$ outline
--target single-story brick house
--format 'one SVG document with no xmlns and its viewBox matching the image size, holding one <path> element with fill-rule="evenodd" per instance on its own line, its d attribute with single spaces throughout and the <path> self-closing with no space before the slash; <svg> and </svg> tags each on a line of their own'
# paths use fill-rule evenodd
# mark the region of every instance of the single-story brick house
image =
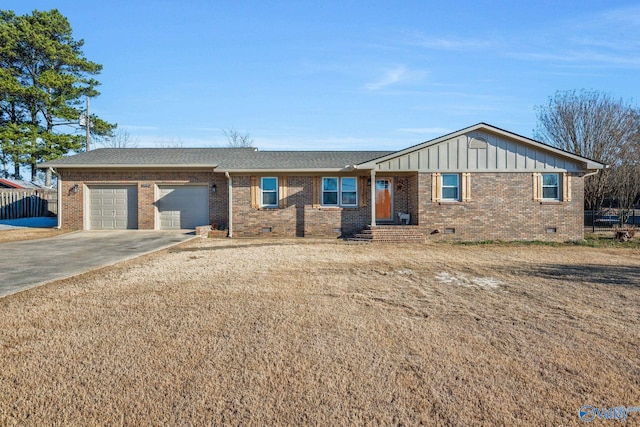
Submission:
<svg viewBox="0 0 640 427">
<path fill-rule="evenodd" d="M 275 236 L 333 237 L 359 235 L 381 238 L 411 238 L 473 240 L 575 240 L 583 238 L 583 183 L 585 175 L 595 173 L 605 165 L 484 123 L 475 125 L 396 152 L 376 151 L 262 151 L 252 148 L 139 148 L 99 149 L 44 163 L 39 167 L 52 168 L 59 178 L 59 224 L 62 228 L 82 230 L 99 229 L 191 229 L 201 225 L 214 224 L 228 230 L 229 237 Z"/>
</svg>

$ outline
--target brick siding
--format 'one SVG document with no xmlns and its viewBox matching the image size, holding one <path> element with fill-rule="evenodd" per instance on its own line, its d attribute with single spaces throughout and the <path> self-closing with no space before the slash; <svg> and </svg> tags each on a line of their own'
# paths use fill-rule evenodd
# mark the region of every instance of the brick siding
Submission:
<svg viewBox="0 0 640 427">
<path fill-rule="evenodd" d="M 531 173 L 471 173 L 471 201 L 450 203 L 446 202 L 436 203 L 431 201 L 431 173 L 421 173 L 418 178 L 420 190 L 418 194 L 420 209 L 419 223 L 428 239 L 447 239 L 468 241 L 487 240 L 531 240 L 566 241 L 583 239 L 583 178 L 577 174 L 571 175 L 571 201 L 553 202 L 537 202 L 533 200 L 533 182 Z M 456 233 L 449 234 L 445 233 L 446 229 L 453 229 Z M 547 232 L 555 227 L 556 233 Z"/>
<path fill-rule="evenodd" d="M 62 229 L 83 230 L 86 213 L 84 209 L 88 196 L 85 190 L 93 185 L 132 185 L 137 187 L 138 209 L 138 229 L 150 230 L 158 228 L 155 223 L 156 213 L 154 204 L 156 185 L 187 184 L 195 184 L 206 185 L 210 188 L 215 183 L 217 187 L 217 192 L 209 195 L 209 211 L 210 221 L 222 224 L 228 223 L 227 194 L 227 180 L 223 174 L 216 174 L 204 171 L 143 171 L 137 170 L 121 171 L 61 170 L 62 186 Z M 78 192 L 74 193 L 71 188 L 78 184 Z"/>
<path fill-rule="evenodd" d="M 398 223 L 395 212 L 410 212 L 411 224 L 418 226 L 429 240 L 448 239 L 471 241 L 476 240 L 554 240 L 559 241 L 583 239 L 583 177 L 579 174 L 572 174 L 571 179 L 572 200 L 554 203 L 540 203 L 533 200 L 532 174 L 528 173 L 471 173 L 471 201 L 451 203 L 434 203 L 431 199 L 431 173 L 402 174 L 393 177 L 394 210 L 394 222 Z M 233 236 L 238 237 L 336 237 L 354 235 L 370 224 L 371 207 L 370 182 L 366 187 L 367 206 L 350 208 L 330 207 L 314 207 L 313 194 L 313 176 L 287 176 L 287 193 L 286 208 L 251 208 L 251 176 L 233 176 Z M 138 225 L 140 229 L 160 228 L 155 222 L 155 190 L 157 185 L 184 184 L 205 184 L 210 188 L 215 182 L 217 189 L 216 193 L 209 193 L 210 223 L 228 224 L 228 203 L 227 180 L 223 174 L 204 171 L 118 171 L 62 170 L 62 228 L 77 230 L 84 229 L 85 186 L 110 184 L 121 185 L 136 185 L 138 193 Z M 70 191 L 76 183 L 79 189 L 78 194 Z M 456 230 L 453 234 L 445 233 L 446 229 Z M 547 232 L 555 227 L 556 233 Z"/>
<path fill-rule="evenodd" d="M 331 237 L 335 238 L 352 234 L 362 229 L 365 225 L 370 223 L 370 187 L 367 186 L 367 207 L 344 208 L 338 207 L 313 207 L 313 176 L 287 176 L 287 190 L 286 207 L 280 208 L 251 208 L 251 181 L 250 176 L 233 176 L 233 237 Z"/>
</svg>

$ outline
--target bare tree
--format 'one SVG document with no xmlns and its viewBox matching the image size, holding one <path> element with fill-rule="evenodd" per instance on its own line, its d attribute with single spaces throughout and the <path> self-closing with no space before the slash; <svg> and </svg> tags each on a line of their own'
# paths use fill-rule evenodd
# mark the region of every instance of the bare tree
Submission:
<svg viewBox="0 0 640 427">
<path fill-rule="evenodd" d="M 156 144 L 157 149 L 158 148 L 184 148 L 184 143 L 180 138 L 170 137 L 162 137 Z"/>
<path fill-rule="evenodd" d="M 227 129 L 223 129 L 223 133 L 227 139 L 229 147 L 239 148 L 246 147 L 253 147 L 253 139 L 248 132 L 242 133 L 232 128 Z"/>
<path fill-rule="evenodd" d="M 620 162 L 626 145 L 632 143 L 637 136 L 640 125 L 640 115 L 637 110 L 622 100 L 614 99 L 611 95 L 596 91 L 573 91 L 558 92 L 550 98 L 548 104 L 536 108 L 538 123 L 535 135 L 537 139 L 559 148 L 616 167 Z M 612 191 L 611 169 L 605 169 L 585 180 L 585 204 L 588 209 L 596 209 L 600 208 L 606 195 Z"/>
<path fill-rule="evenodd" d="M 106 138 L 96 142 L 96 144 L 105 148 L 138 148 L 138 139 L 132 139 L 128 131 L 124 129 L 117 129 L 113 134 L 113 136 Z"/>
<path fill-rule="evenodd" d="M 626 223 L 632 211 L 640 200 L 640 132 L 633 142 L 626 146 L 621 159 L 612 169 L 611 176 L 613 184 L 611 195 L 617 201 L 619 210 L 619 216 L 622 224 Z"/>
</svg>

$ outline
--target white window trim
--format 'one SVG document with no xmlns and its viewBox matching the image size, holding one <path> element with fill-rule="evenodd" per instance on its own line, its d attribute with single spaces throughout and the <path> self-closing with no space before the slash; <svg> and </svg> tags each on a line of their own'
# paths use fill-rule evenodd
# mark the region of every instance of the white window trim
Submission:
<svg viewBox="0 0 640 427">
<path fill-rule="evenodd" d="M 541 192 L 542 200 L 545 201 L 562 201 L 561 184 L 561 178 L 559 173 L 542 173 L 540 177 Z M 556 175 L 556 185 L 554 186 L 544 185 L 544 175 Z M 556 188 L 557 197 L 553 198 L 548 198 L 544 197 L 544 188 Z"/>
<path fill-rule="evenodd" d="M 358 177 L 345 177 L 325 176 L 321 178 L 321 206 L 332 207 L 357 207 L 359 202 L 359 198 Z M 343 178 L 350 178 L 355 180 L 355 204 L 346 204 L 342 203 L 343 195 L 342 186 L 342 182 Z M 337 187 L 336 191 L 325 191 L 324 186 L 324 179 L 337 179 Z M 333 193 L 335 192 L 337 196 L 337 204 L 328 204 L 324 203 L 324 193 Z"/>
<path fill-rule="evenodd" d="M 461 175 L 457 173 L 442 173 L 440 177 L 441 183 L 440 181 L 440 186 L 441 202 L 459 202 L 461 199 Z M 457 190 L 457 198 L 444 198 L 444 188 L 455 188 L 452 186 L 444 186 L 444 177 L 448 175 L 457 176 L 457 183 L 455 187 Z"/>
<path fill-rule="evenodd" d="M 260 206 L 267 208 L 274 208 L 279 206 L 279 196 L 278 177 L 260 177 Z M 275 191 L 264 191 L 264 179 L 275 179 Z M 264 193 L 275 193 L 276 197 L 275 198 L 275 204 L 264 204 Z"/>
</svg>

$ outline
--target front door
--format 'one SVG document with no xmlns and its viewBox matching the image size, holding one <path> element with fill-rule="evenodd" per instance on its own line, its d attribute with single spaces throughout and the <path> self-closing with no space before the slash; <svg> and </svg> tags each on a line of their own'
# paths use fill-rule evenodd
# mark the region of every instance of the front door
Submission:
<svg viewBox="0 0 640 427">
<path fill-rule="evenodd" d="M 376 214 L 376 221 L 388 221 L 393 219 L 392 214 L 392 183 L 391 178 L 380 178 L 376 180 L 376 198 L 375 202 Z"/>
</svg>

